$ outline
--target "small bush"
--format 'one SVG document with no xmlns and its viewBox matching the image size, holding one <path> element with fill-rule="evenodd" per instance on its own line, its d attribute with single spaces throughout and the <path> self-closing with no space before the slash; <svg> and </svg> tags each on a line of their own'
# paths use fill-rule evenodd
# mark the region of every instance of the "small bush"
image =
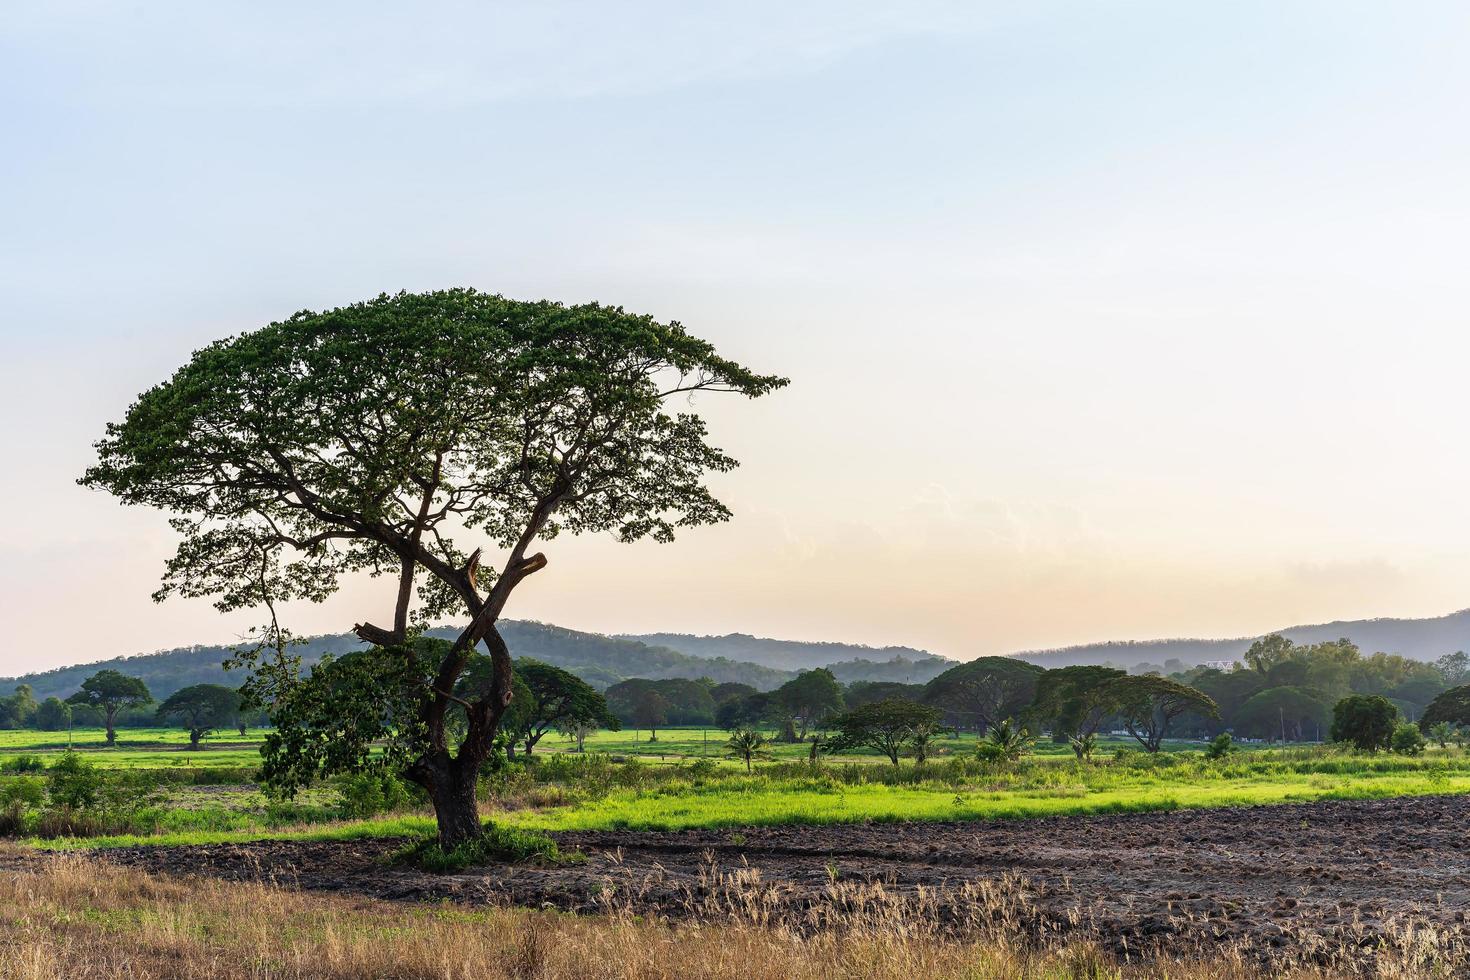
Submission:
<svg viewBox="0 0 1470 980">
<path fill-rule="evenodd" d="M 1205 757 L 1213 761 L 1221 761 L 1237 750 L 1230 733 L 1220 733 L 1209 742 L 1204 751 Z"/>
<path fill-rule="evenodd" d="M 10 801 L 0 811 L 0 837 L 19 837 L 26 835 L 27 825 L 27 811 L 25 805 L 18 801 Z"/>
<path fill-rule="evenodd" d="M 686 771 L 692 780 L 706 779 L 716 774 L 719 768 L 718 764 L 708 758 L 701 758 L 695 760 L 687 766 Z"/>
<path fill-rule="evenodd" d="M 1427 741 L 1417 725 L 1412 723 L 1403 723 L 1394 728 L 1390 741 L 1390 747 L 1393 752 L 1405 755 L 1417 755 L 1423 752 L 1427 745 Z"/>
<path fill-rule="evenodd" d="M 34 754 L 23 754 L 9 759 L 3 764 L 4 771 L 14 773 L 41 773 L 45 767 L 41 756 Z"/>
<path fill-rule="evenodd" d="M 29 776 L 22 776 L 6 782 L 0 789 L 0 805 L 9 806 L 16 803 L 23 807 L 38 808 L 44 801 L 46 793 L 46 782 L 39 777 Z"/>
<path fill-rule="evenodd" d="M 42 812 L 36 821 L 34 832 L 37 836 L 44 838 L 77 837 L 92 837 L 115 831 L 122 832 L 131 828 L 112 824 L 95 814 L 93 814 L 64 805 Z"/>
<path fill-rule="evenodd" d="M 103 778 L 94 765 L 76 752 L 68 751 L 49 769 L 47 792 L 53 806 L 79 810 L 94 806 L 97 802 Z"/>
<path fill-rule="evenodd" d="M 409 800 L 409 795 L 401 781 L 390 773 L 378 771 L 370 771 L 344 775 L 335 782 L 340 795 L 337 807 L 344 818 L 352 819 L 366 818 L 403 807 Z"/>
<path fill-rule="evenodd" d="M 406 846 L 395 855 L 395 860 L 435 873 L 452 873 L 472 866 L 498 862 L 552 864 L 572 863 L 586 859 L 579 853 L 564 856 L 552 838 L 538 832 L 502 827 L 491 823 L 486 825 L 480 838 L 446 852 L 436 839 L 428 839 Z"/>
</svg>

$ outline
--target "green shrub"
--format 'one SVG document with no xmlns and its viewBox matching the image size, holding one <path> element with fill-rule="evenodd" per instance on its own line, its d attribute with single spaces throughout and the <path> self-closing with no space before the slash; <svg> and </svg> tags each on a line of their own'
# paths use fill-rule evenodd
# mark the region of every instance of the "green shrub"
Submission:
<svg viewBox="0 0 1470 980">
<path fill-rule="evenodd" d="M 103 783 L 103 776 L 92 763 L 74 751 L 68 751 L 49 769 L 47 792 L 52 806 L 80 810 L 95 806 Z"/>
<path fill-rule="evenodd" d="M 347 774 L 337 778 L 336 785 L 339 793 L 338 808 L 343 817 L 349 819 L 362 819 L 401 808 L 409 802 L 409 795 L 403 783 L 390 773 L 381 770 Z"/>
<path fill-rule="evenodd" d="M 1209 742 L 1204 751 L 1205 757 L 1213 761 L 1221 761 L 1237 750 L 1230 733 L 1220 733 Z"/>
<path fill-rule="evenodd" d="M 40 773 L 45 769 L 41 755 L 31 754 L 23 754 L 7 759 L 2 768 L 7 772 L 16 773 Z"/>
<path fill-rule="evenodd" d="M 695 760 L 686 767 L 686 771 L 691 779 L 697 780 L 706 779 L 716 774 L 719 769 L 718 764 L 712 760 L 704 758 Z"/>
<path fill-rule="evenodd" d="M 552 864 L 574 863 L 586 859 L 579 853 L 564 856 L 554 841 L 540 832 L 504 827 L 491 823 L 485 825 L 482 837 L 446 852 L 434 838 L 412 843 L 396 853 L 395 860 L 432 872 L 447 873 L 459 871 L 472 866 L 498 862 Z"/>
<path fill-rule="evenodd" d="M 1023 756 L 1030 753 L 1035 744 L 1035 738 L 1025 729 L 1008 718 L 993 725 L 985 737 L 977 746 L 977 755 L 982 761 L 992 763 L 1015 763 Z"/>
<path fill-rule="evenodd" d="M 11 801 L 0 808 L 0 837 L 17 837 L 24 836 L 27 831 L 27 810 L 24 804 L 19 801 Z"/>
<path fill-rule="evenodd" d="M 17 803 L 24 808 L 39 808 L 45 800 L 46 792 L 46 783 L 42 778 L 33 776 L 22 776 L 7 781 L 0 788 L 0 805 L 9 806 Z"/>
<path fill-rule="evenodd" d="M 1395 727 L 1390 740 L 1390 747 L 1393 752 L 1404 755 L 1417 755 L 1423 752 L 1427 745 L 1427 741 L 1417 725 L 1412 723 L 1402 723 Z"/>
</svg>

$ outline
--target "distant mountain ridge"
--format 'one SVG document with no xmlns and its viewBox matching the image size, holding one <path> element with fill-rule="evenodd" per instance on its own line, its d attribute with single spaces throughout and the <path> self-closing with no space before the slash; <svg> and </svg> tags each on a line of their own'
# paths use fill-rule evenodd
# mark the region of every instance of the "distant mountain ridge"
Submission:
<svg viewBox="0 0 1470 980">
<path fill-rule="evenodd" d="M 1385 652 L 1428 662 L 1458 650 L 1470 650 L 1470 608 L 1442 616 L 1422 619 L 1386 618 L 1335 621 L 1327 623 L 1288 627 L 1252 636 L 1227 639 L 1200 639 L 1188 638 L 1094 643 L 1047 650 L 1023 651 L 1012 656 L 1049 668 L 1074 665 L 1111 663 L 1126 668 L 1142 662 L 1160 665 L 1170 659 L 1177 659 L 1192 667 L 1213 660 L 1238 660 L 1259 636 L 1278 633 L 1298 644 L 1310 644 L 1347 637 L 1366 653 Z"/>
<path fill-rule="evenodd" d="M 695 657 L 723 657 L 790 670 L 810 669 L 847 661 L 889 662 L 898 659 L 916 662 L 939 660 L 952 667 L 953 662 L 926 651 L 904 646 L 875 647 L 851 643 L 778 640 L 737 633 L 719 636 L 670 633 L 620 634 L 622 638 L 671 649 Z"/>
<path fill-rule="evenodd" d="M 757 661 L 733 659 L 713 649 L 698 655 L 632 638 L 584 632 L 536 622 L 505 620 L 498 624 L 514 657 L 529 657 L 563 667 L 601 690 L 631 676 L 652 679 L 708 677 L 717 683 L 731 681 L 749 684 L 760 690 L 773 690 L 805 668 L 810 658 L 800 658 L 800 665 L 784 668 L 769 653 Z M 19 684 L 30 684 L 38 700 L 51 696 L 65 698 L 79 689 L 81 682 L 100 669 L 115 669 L 143 679 L 158 700 L 183 687 L 201 683 L 222 683 L 237 687 L 243 678 L 223 670 L 221 664 L 233 651 L 228 645 L 201 645 L 57 668 L 0 680 L 0 692 L 8 692 Z M 847 644 L 813 644 L 768 640 L 766 650 L 790 642 L 795 648 L 825 647 L 830 659 L 811 666 L 828 666 L 843 684 L 858 680 L 925 681 L 952 663 L 902 646 L 878 649 Z M 331 634 L 313 637 L 294 651 L 308 667 L 327 654 L 339 655 L 363 647 L 353 634 Z M 429 635 L 450 639 L 457 633 L 453 627 L 430 629 Z"/>
<path fill-rule="evenodd" d="M 843 684 L 861 680 L 924 683 L 958 662 L 910 647 L 774 640 L 743 634 L 704 637 L 670 633 L 608 636 L 534 622 L 506 620 L 499 624 L 513 654 L 562 666 L 600 689 L 632 676 L 652 679 L 708 677 L 717 682 L 736 681 L 771 691 L 803 669 L 827 666 Z M 225 645 L 207 645 L 122 657 L 0 679 L 0 694 L 20 683 L 30 684 L 38 698 L 69 696 L 95 671 L 109 667 L 143 678 L 157 699 L 195 683 L 240 683 L 220 666 L 232 649 Z M 1432 618 L 1347 620 L 1275 630 L 1299 644 L 1347 637 L 1367 653 L 1386 651 L 1429 662 L 1457 650 L 1470 650 L 1470 609 Z M 1146 663 L 1162 666 L 1171 659 L 1193 666 L 1212 660 L 1237 660 L 1258 636 L 1227 639 L 1169 639 L 1096 643 L 1016 653 L 1012 656 L 1047 667 L 1110 663 L 1124 668 Z M 362 647 L 351 633 L 315 636 L 297 650 L 306 664 Z M 453 636 L 453 628 L 431 629 L 431 635 Z"/>
</svg>

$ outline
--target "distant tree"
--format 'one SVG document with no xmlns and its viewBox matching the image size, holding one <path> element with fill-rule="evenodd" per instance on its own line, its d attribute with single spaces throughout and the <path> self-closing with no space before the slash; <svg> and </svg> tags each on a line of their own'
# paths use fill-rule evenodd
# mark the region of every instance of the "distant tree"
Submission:
<svg viewBox="0 0 1470 980">
<path fill-rule="evenodd" d="M 895 698 L 864 705 L 829 720 L 829 726 L 836 732 L 828 738 L 828 751 L 839 752 L 862 747 L 872 748 L 884 754 L 893 765 L 898 765 L 900 756 L 921 729 L 938 725 L 943 717 L 939 709 L 909 700 Z"/>
<path fill-rule="evenodd" d="M 1267 681 L 1262 673 L 1249 669 L 1237 669 L 1229 671 L 1221 671 L 1213 669 L 1201 669 L 1191 673 L 1186 682 L 1215 701 L 1219 712 L 1219 718 L 1210 720 L 1206 727 L 1206 734 L 1217 734 L 1222 730 L 1233 725 L 1237 712 L 1243 704 L 1266 687 Z"/>
<path fill-rule="evenodd" d="M 1456 736 L 1456 727 L 1448 722 L 1441 721 L 1431 726 L 1426 733 L 1429 739 L 1433 741 L 1442 749 L 1447 748 L 1448 744 Z"/>
<path fill-rule="evenodd" d="M 1210 718 L 1217 714 L 1217 706 L 1208 696 L 1189 686 L 1157 675 L 1119 677 L 1107 684 L 1105 696 L 1114 704 L 1126 730 L 1150 753 L 1158 752 L 1172 725 L 1180 716 L 1193 712 Z"/>
<path fill-rule="evenodd" d="M 644 690 L 635 695 L 629 711 L 629 717 L 635 727 L 649 730 L 649 742 L 657 741 L 656 729 L 667 724 L 670 708 L 668 700 L 655 690 Z"/>
<path fill-rule="evenodd" d="M 1001 719 L 1019 715 L 1030 705 L 1044 668 L 1009 657 L 989 656 L 956 666 L 937 676 L 926 685 L 924 702 L 942 708 L 956 717 L 960 725 L 986 731 Z"/>
<path fill-rule="evenodd" d="M 1396 725 L 1390 739 L 1390 747 L 1393 752 L 1405 755 L 1417 755 L 1423 752 L 1427 744 L 1425 737 L 1416 724 L 1406 722 Z"/>
<path fill-rule="evenodd" d="M 1315 733 L 1328 728 L 1330 709 L 1317 692 L 1297 687 L 1277 687 L 1261 691 L 1243 704 L 1236 712 L 1232 720 L 1237 732 L 1244 736 L 1293 741 L 1302 741 L 1307 731 Z"/>
<path fill-rule="evenodd" d="M 197 750 L 202 738 L 217 729 L 232 727 L 239 708 L 240 697 L 238 692 L 222 685 L 200 684 L 184 688 L 171 695 L 158 706 L 157 716 L 160 721 L 176 720 L 189 732 L 190 748 Z"/>
<path fill-rule="evenodd" d="M 1395 729 L 1398 710 L 1388 699 L 1380 695 L 1351 695 L 1342 699 L 1334 706 L 1331 739 L 1336 742 L 1350 742 L 1360 750 L 1371 751 L 1388 748 Z"/>
<path fill-rule="evenodd" d="M 30 685 L 23 683 L 16 686 L 13 695 L 0 701 L 0 727 L 11 728 L 24 728 L 33 726 L 38 705 Z"/>
<path fill-rule="evenodd" d="M 991 728 L 977 745 L 977 754 L 982 761 L 1009 764 L 1014 763 L 1032 750 L 1036 739 L 1022 726 L 1010 719 L 1003 719 Z"/>
<path fill-rule="evenodd" d="M 625 723 L 636 724 L 631 716 L 632 706 L 639 701 L 644 692 L 651 691 L 661 695 L 666 705 L 666 718 L 659 724 L 680 725 L 696 725 L 713 723 L 715 719 L 715 706 L 708 686 L 686 678 L 666 678 L 662 679 L 630 678 L 609 687 L 605 693 L 610 710 Z"/>
<path fill-rule="evenodd" d="M 1244 654 L 1245 663 L 1259 674 L 1267 675 L 1272 668 L 1290 659 L 1294 649 L 1293 641 L 1274 633 L 1255 641 Z"/>
<path fill-rule="evenodd" d="M 531 755 L 535 746 L 548 732 L 584 724 L 612 728 L 618 727 L 618 720 L 610 714 L 605 697 L 569 671 L 537 661 L 523 658 L 516 663 L 515 670 L 525 682 L 529 695 L 529 700 L 517 725 L 506 733 L 513 739 L 521 742 L 527 755 Z"/>
<path fill-rule="evenodd" d="M 733 700 L 748 697 L 757 693 L 757 689 L 749 684 L 737 682 L 726 682 L 714 685 L 710 690 L 710 695 L 717 708 L 727 702 Z"/>
<path fill-rule="evenodd" d="M 95 708 L 103 714 L 107 745 L 116 744 L 115 724 L 119 711 L 126 708 L 143 706 L 152 702 L 152 697 L 145 683 L 139 678 L 127 675 L 113 669 L 103 669 L 82 682 L 80 690 L 67 699 L 68 704 Z"/>
<path fill-rule="evenodd" d="M 1463 685 L 1470 680 L 1470 657 L 1463 651 L 1457 651 L 1441 657 L 1433 664 L 1448 685 L 1455 686 Z"/>
<path fill-rule="evenodd" d="M 1470 726 L 1470 685 L 1462 685 L 1443 692 L 1432 700 L 1420 717 L 1418 722 L 1421 728 L 1425 730 L 1443 721 L 1457 726 Z"/>
<path fill-rule="evenodd" d="M 800 672 L 797 677 L 785 683 L 773 693 L 773 701 L 782 707 L 795 730 L 795 741 L 805 741 L 809 729 L 843 707 L 841 688 L 832 672 L 824 667 Z"/>
<path fill-rule="evenodd" d="M 891 681 L 882 681 L 860 680 L 847 685 L 843 693 L 844 702 L 847 708 L 855 708 L 865 704 L 890 698 L 898 697 L 916 701 L 923 701 L 925 685 Z"/>
<path fill-rule="evenodd" d="M 1054 741 L 1066 741 L 1095 734 L 1116 708 L 1107 695 L 1107 683 L 1126 674 L 1123 670 L 1103 666 L 1077 665 L 1045 671 L 1038 679 L 1033 700 L 1025 714 L 1035 725 L 1051 725 Z"/>
<path fill-rule="evenodd" d="M 934 750 L 935 744 L 941 737 L 955 734 L 955 729 L 937 722 L 919 721 L 914 725 L 909 741 L 909 749 L 916 765 L 923 765 Z"/>
<path fill-rule="evenodd" d="M 761 732 L 751 729 L 743 729 L 732 732 L 726 744 L 730 758 L 743 760 L 747 768 L 747 772 L 751 772 L 753 759 L 767 757 L 771 754 L 765 750 L 767 739 Z"/>
<path fill-rule="evenodd" d="M 579 753 L 585 753 L 585 743 L 586 739 L 600 730 L 600 726 L 585 722 L 573 722 L 557 729 L 562 736 L 574 742 L 576 746 L 575 751 Z"/>
<path fill-rule="evenodd" d="M 38 707 L 35 717 L 36 727 L 44 731 L 58 731 L 66 729 L 71 719 L 71 707 L 60 699 L 53 696 L 45 699 Z"/>
</svg>

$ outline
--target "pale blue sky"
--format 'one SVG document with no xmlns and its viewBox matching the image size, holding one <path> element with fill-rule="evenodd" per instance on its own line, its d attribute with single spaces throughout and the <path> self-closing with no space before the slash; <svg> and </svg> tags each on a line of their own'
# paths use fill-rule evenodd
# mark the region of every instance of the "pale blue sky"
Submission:
<svg viewBox="0 0 1470 980">
<path fill-rule="evenodd" d="M 610 301 L 682 322 L 755 366 L 792 375 L 793 388 L 759 404 L 709 404 L 717 435 L 746 465 L 720 484 L 738 519 L 668 547 L 556 542 L 549 571 L 509 613 L 604 631 L 666 629 L 909 643 L 960 656 L 1110 637 L 1245 633 L 1306 619 L 1438 613 L 1470 604 L 1470 465 L 1464 454 L 1469 163 L 1470 9 L 1459 3 L 705 3 L 348 4 L 10 2 L 0 14 L 0 290 L 0 489 L 15 519 L 0 541 L 0 591 L 15 640 L 0 648 L 0 672 L 237 635 L 247 620 L 218 618 L 205 603 L 148 603 L 169 539 L 162 521 L 73 486 L 104 423 L 206 341 L 291 313 L 394 290 L 470 285 L 519 297 Z M 306 630 L 338 630 L 376 608 L 378 589 L 356 585 L 324 608 L 297 612 Z"/>
</svg>

